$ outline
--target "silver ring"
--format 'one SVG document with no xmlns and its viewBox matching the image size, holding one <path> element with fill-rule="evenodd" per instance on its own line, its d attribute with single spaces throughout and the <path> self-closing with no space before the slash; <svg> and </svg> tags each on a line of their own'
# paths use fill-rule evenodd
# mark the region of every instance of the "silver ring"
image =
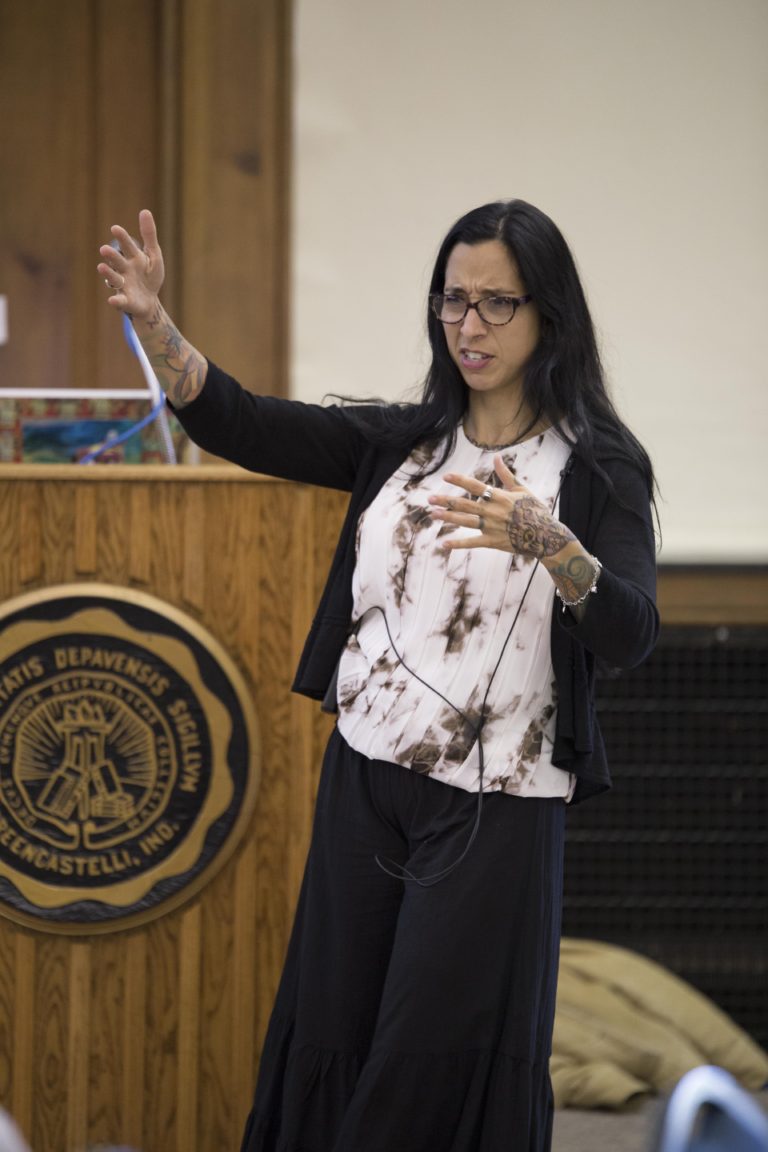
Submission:
<svg viewBox="0 0 768 1152">
<path fill-rule="evenodd" d="M 481 514 L 477 514 L 478 522 L 478 530 L 483 533 L 485 529 L 485 523 L 484 518 Z"/>
<path fill-rule="evenodd" d="M 486 501 L 490 501 L 493 496 L 493 491 L 491 487 L 487 486 L 477 499 Z"/>
</svg>

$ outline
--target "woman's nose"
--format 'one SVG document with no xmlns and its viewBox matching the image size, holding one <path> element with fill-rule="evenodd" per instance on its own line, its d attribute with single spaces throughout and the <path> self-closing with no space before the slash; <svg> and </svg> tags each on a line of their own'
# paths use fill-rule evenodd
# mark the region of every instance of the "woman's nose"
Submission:
<svg viewBox="0 0 768 1152">
<path fill-rule="evenodd" d="M 467 312 L 462 322 L 460 330 L 464 335 L 469 336 L 483 334 L 486 330 L 486 326 L 476 307 L 470 307 Z"/>
</svg>

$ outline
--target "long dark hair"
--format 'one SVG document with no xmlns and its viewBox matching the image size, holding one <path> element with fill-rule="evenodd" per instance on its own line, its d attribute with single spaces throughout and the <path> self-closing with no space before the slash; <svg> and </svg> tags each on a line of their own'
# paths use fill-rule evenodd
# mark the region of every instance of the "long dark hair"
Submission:
<svg viewBox="0 0 768 1152">
<path fill-rule="evenodd" d="M 526 367 L 522 399 L 532 416 L 526 433 L 543 420 L 558 428 L 577 456 L 605 477 L 598 456 L 618 455 L 638 465 L 646 480 L 651 498 L 654 487 L 653 469 L 646 451 L 618 416 L 607 391 L 592 320 L 571 252 L 561 232 L 546 214 L 521 199 L 489 203 L 461 216 L 447 233 L 438 252 L 429 288 L 430 294 L 444 291 L 446 264 L 455 246 L 500 239 L 518 266 L 526 292 L 532 295 L 540 316 L 540 340 Z M 449 353 L 442 324 L 428 307 L 427 328 L 432 357 L 420 403 L 408 409 L 407 421 L 402 408 L 392 407 L 376 438 L 394 447 L 419 442 L 434 443 L 446 438 L 445 449 L 434 468 L 440 468 L 454 447 L 457 429 L 467 410 L 469 390 Z"/>
</svg>

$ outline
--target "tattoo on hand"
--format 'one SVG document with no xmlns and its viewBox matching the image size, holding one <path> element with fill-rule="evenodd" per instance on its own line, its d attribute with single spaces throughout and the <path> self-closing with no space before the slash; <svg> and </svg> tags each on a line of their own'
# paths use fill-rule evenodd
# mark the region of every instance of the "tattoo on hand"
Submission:
<svg viewBox="0 0 768 1152">
<path fill-rule="evenodd" d="M 577 600 L 585 594 L 591 586 L 595 577 L 595 564 L 591 557 L 582 555 L 577 555 L 549 570 L 565 600 Z"/>
<path fill-rule="evenodd" d="M 555 519 L 534 497 L 525 496 L 517 500 L 507 516 L 506 532 L 514 552 L 537 559 L 555 555 L 575 538 L 568 528 Z"/>
</svg>

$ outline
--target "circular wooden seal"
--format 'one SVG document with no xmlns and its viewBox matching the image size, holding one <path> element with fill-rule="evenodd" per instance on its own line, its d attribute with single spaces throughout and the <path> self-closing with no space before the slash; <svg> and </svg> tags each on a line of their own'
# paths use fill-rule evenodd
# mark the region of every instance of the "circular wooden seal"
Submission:
<svg viewBox="0 0 768 1152">
<path fill-rule="evenodd" d="M 204 628 L 170 604 L 135 590 L 99 584 L 68 584 L 38 591 L 0 604 L 0 915 L 45 930 L 90 934 L 130 927 L 160 915 L 192 895 L 222 866 L 237 844 L 253 810 L 258 780 L 258 728 L 245 682 L 228 654 Z"/>
</svg>

